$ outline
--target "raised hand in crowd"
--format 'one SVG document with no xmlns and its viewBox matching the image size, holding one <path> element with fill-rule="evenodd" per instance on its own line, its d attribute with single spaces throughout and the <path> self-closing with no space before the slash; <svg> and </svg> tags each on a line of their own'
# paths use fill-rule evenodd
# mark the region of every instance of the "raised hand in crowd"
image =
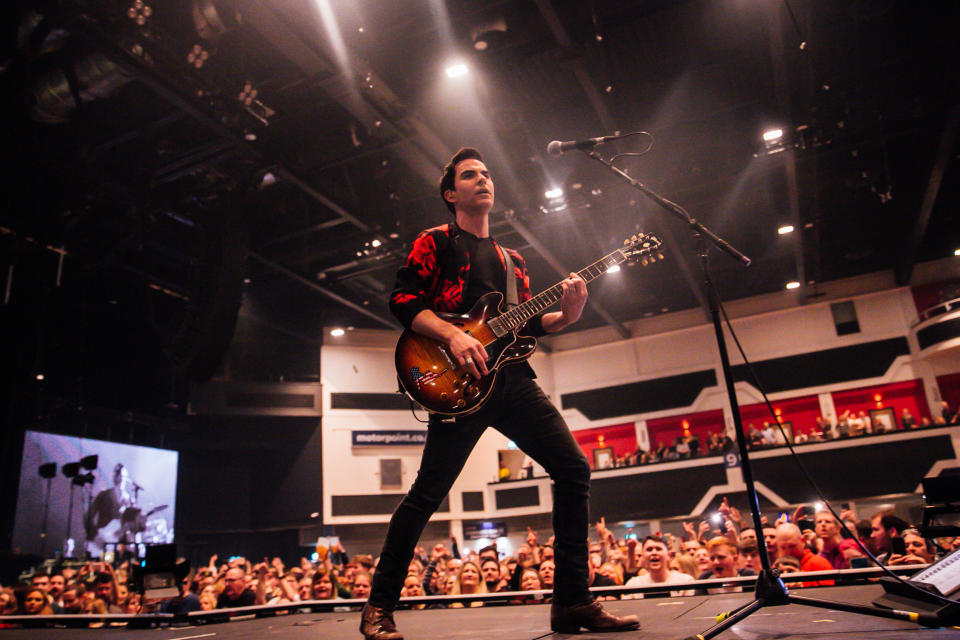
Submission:
<svg viewBox="0 0 960 640">
<path fill-rule="evenodd" d="M 532 549 L 537 546 L 537 535 L 530 526 L 527 526 L 527 531 L 526 542 L 528 546 Z"/>
<path fill-rule="evenodd" d="M 712 528 L 708 521 L 702 521 L 699 523 L 698 530 L 697 539 L 702 541 L 710 532 Z"/>
<path fill-rule="evenodd" d="M 266 603 L 266 586 L 269 569 L 267 558 L 264 558 L 263 562 L 256 564 L 253 568 L 253 572 L 256 576 L 257 582 L 255 593 L 255 605 L 262 605 Z"/>
</svg>

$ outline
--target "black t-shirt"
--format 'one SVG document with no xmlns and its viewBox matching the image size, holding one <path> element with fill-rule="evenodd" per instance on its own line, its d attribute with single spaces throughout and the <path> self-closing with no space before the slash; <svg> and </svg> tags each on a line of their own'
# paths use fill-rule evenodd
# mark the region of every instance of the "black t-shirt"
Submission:
<svg viewBox="0 0 960 640">
<path fill-rule="evenodd" d="M 218 597 L 217 604 L 217 608 L 227 608 L 252 606 L 255 604 L 256 596 L 254 592 L 250 589 L 245 589 L 236 600 L 230 600 L 226 595 L 226 593 L 221 593 Z"/>
<path fill-rule="evenodd" d="M 492 291 L 505 292 L 506 284 L 506 272 L 491 238 L 479 238 L 465 231 L 461 231 L 465 243 L 470 257 L 470 272 L 467 290 L 463 296 L 463 311 L 469 311 L 481 296 Z"/>
</svg>

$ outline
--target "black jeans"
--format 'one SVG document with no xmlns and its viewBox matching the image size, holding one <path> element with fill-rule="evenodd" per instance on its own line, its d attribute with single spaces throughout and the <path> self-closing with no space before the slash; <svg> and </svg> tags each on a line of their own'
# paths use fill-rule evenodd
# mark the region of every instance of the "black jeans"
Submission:
<svg viewBox="0 0 960 640">
<path fill-rule="evenodd" d="M 490 398 L 480 411 L 451 422 L 441 422 L 440 416 L 432 415 L 419 471 L 415 482 L 392 516 L 369 596 L 369 604 L 391 611 L 395 608 L 415 547 L 426 524 L 454 483 L 473 448 L 487 426 L 492 426 L 516 443 L 518 447 L 546 469 L 554 483 L 553 527 L 555 538 L 555 575 L 554 598 L 564 606 L 590 601 L 592 597 L 588 588 L 587 543 L 589 520 L 590 467 L 583 453 L 558 412 L 523 366 L 512 365 L 504 368 L 499 374 Z"/>
</svg>

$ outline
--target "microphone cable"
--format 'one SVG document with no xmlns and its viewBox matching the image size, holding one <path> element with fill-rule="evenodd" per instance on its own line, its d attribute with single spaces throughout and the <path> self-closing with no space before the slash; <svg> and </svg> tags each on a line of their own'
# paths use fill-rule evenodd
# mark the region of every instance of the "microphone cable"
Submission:
<svg viewBox="0 0 960 640">
<path fill-rule="evenodd" d="M 776 413 L 768 396 L 744 351 L 727 314 L 716 287 L 707 273 L 706 283 L 713 290 L 718 306 L 728 330 L 736 345 L 754 385 L 760 392 L 789 450 L 791 456 L 796 463 L 802 474 L 824 505 L 835 518 L 844 531 L 848 533 L 863 553 L 887 574 L 897 581 L 913 590 L 946 603 L 957 605 L 960 601 L 952 599 L 934 592 L 925 590 L 900 577 L 883 564 L 879 560 L 861 541 L 856 533 L 851 531 L 837 513 L 799 457 L 782 426 L 780 418 Z M 737 435 L 746 438 L 746 433 Z"/>
</svg>

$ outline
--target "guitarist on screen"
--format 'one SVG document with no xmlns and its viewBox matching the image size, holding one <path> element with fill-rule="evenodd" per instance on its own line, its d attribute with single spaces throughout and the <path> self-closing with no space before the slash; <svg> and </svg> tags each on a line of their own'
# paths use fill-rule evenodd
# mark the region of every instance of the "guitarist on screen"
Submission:
<svg viewBox="0 0 960 640">
<path fill-rule="evenodd" d="M 587 546 L 589 511 L 590 466 L 561 416 L 536 383 L 532 368 L 524 362 L 502 368 L 486 401 L 476 412 L 445 421 L 437 412 L 430 415 L 426 442 L 417 479 L 392 516 L 368 601 L 363 610 L 360 629 L 366 640 L 402 640 L 392 617 L 410 561 L 425 524 L 451 488 L 476 442 L 490 424 L 545 468 L 554 482 L 555 583 L 550 626 L 557 632 L 577 632 L 582 626 L 595 631 L 638 629 L 639 623 L 635 616 L 618 617 L 605 612 L 588 590 Z M 486 351 L 482 343 L 433 312 L 466 312 L 484 294 L 494 291 L 506 294 L 508 277 L 515 279 L 519 303 L 531 298 L 525 265 L 518 253 L 503 248 L 489 235 L 489 215 L 494 203 L 494 182 L 477 149 L 463 148 L 446 165 L 440 183 L 440 194 L 456 221 L 419 233 L 405 265 L 399 269 L 389 307 L 407 329 L 445 343 L 453 361 L 477 379 L 488 374 Z M 587 298 L 586 282 L 573 272 L 562 283 L 561 310 L 533 317 L 522 332 L 533 337 L 556 332 L 579 319 Z M 504 252 L 509 251 L 514 273 L 507 274 Z"/>
</svg>

